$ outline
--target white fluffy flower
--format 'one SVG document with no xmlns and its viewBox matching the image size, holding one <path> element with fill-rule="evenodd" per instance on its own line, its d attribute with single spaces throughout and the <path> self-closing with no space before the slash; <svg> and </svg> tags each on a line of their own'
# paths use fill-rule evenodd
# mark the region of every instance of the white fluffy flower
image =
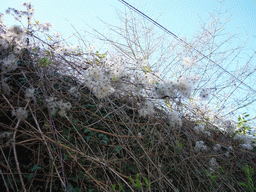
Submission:
<svg viewBox="0 0 256 192">
<path fill-rule="evenodd" d="M 225 120 L 227 121 L 223 121 L 225 122 L 223 123 L 225 127 L 225 130 L 229 133 L 231 134 L 235 132 L 236 130 L 236 126 L 235 122 L 230 120 Z"/>
<path fill-rule="evenodd" d="M 70 102 L 68 102 L 64 103 L 62 99 L 61 100 L 57 102 L 57 106 L 61 109 L 66 110 L 70 110 L 72 106 Z"/>
<path fill-rule="evenodd" d="M 154 86 L 157 80 L 155 76 L 153 74 L 149 73 L 147 73 L 144 78 L 142 82 L 144 83 L 142 84 L 146 84 L 145 85 L 150 87 Z"/>
<path fill-rule="evenodd" d="M 99 83 L 99 84 L 93 87 L 93 92 L 95 96 L 99 99 L 101 99 L 112 94 L 115 90 L 114 89 L 111 85 L 106 83 L 107 84 L 103 83 Z"/>
<path fill-rule="evenodd" d="M 197 141 L 196 144 L 195 148 L 194 146 L 195 151 L 199 152 L 200 151 L 207 151 L 207 147 L 204 143 L 204 141 Z"/>
<path fill-rule="evenodd" d="M 253 150 L 253 146 L 250 144 L 241 144 L 241 147 L 247 150 Z"/>
<path fill-rule="evenodd" d="M 221 150 L 221 145 L 220 144 L 216 144 L 213 149 L 215 152 L 216 150 L 216 152 Z"/>
<path fill-rule="evenodd" d="M 155 112 L 154 108 L 154 104 L 152 102 L 148 101 L 146 101 L 146 102 L 142 108 L 138 111 L 140 115 L 141 116 L 146 117 L 148 115 L 153 115 Z"/>
<path fill-rule="evenodd" d="M 2 90 L 4 94 L 9 95 L 10 95 L 11 90 L 10 86 L 6 83 L 7 78 L 5 78 L 4 80 L 3 78 L 2 85 Z"/>
<path fill-rule="evenodd" d="M 20 120 L 25 120 L 28 116 L 28 111 L 25 110 L 21 107 L 20 106 L 17 110 L 13 110 L 12 113 L 12 115 L 15 116 Z"/>
<path fill-rule="evenodd" d="M 157 85 L 155 89 L 155 93 L 158 98 L 162 98 L 174 96 L 176 95 L 176 83 L 170 80 L 168 81 L 162 82 Z"/>
<path fill-rule="evenodd" d="M 192 80 L 185 78 L 181 78 L 181 79 L 177 81 L 176 85 L 176 89 L 179 93 L 185 97 L 189 97 L 191 94 L 192 89 L 194 85 L 194 82 Z"/>
<path fill-rule="evenodd" d="M 27 89 L 25 95 L 27 101 L 33 98 L 34 98 L 34 94 L 35 88 L 29 88 L 31 89 Z"/>
<path fill-rule="evenodd" d="M 0 51 L 1 51 L 8 48 L 8 44 L 6 43 L 4 39 L 0 39 Z"/>
<path fill-rule="evenodd" d="M 204 131 L 205 130 L 205 126 L 202 124 L 195 126 L 194 129 L 197 134 Z"/>
<path fill-rule="evenodd" d="M 187 57 L 183 59 L 183 64 L 188 67 L 191 67 L 195 65 L 195 58 Z"/>
<path fill-rule="evenodd" d="M 91 44 L 93 45 L 89 45 L 88 47 L 88 51 L 89 53 L 93 53 L 95 49 L 95 45 Z"/>
<path fill-rule="evenodd" d="M 9 55 L 6 59 L 5 57 L 2 61 L 1 59 L 0 62 L 2 62 L 2 70 L 4 71 L 8 71 L 6 72 L 12 71 L 16 69 L 17 69 L 18 65 L 17 63 L 18 59 L 14 54 Z"/>
<path fill-rule="evenodd" d="M 210 168 L 212 168 L 214 170 L 218 169 L 220 167 L 215 158 L 214 157 L 210 160 L 209 165 L 210 163 Z"/>
<path fill-rule="evenodd" d="M 254 139 L 255 141 L 256 137 L 255 136 L 249 135 L 242 135 L 236 134 L 233 139 L 235 140 L 239 140 L 244 142 L 246 144 L 251 144 Z"/>
<path fill-rule="evenodd" d="M 55 101 L 56 101 L 57 98 L 55 97 L 49 97 L 45 99 L 46 102 L 48 107 L 49 107 L 51 115 L 54 115 L 55 114 L 57 105 Z"/>
<path fill-rule="evenodd" d="M 202 89 L 202 91 L 200 93 L 200 97 L 203 99 L 208 99 L 210 94 L 210 91 L 206 89 Z"/>
<path fill-rule="evenodd" d="M 103 72 L 101 68 L 97 66 L 92 66 L 86 70 L 84 76 L 86 76 L 84 77 L 89 79 L 86 79 L 87 81 L 90 80 L 95 81 L 99 81 L 103 80 L 104 73 Z"/>
<path fill-rule="evenodd" d="M 174 126 L 182 126 L 182 121 L 180 117 L 178 112 L 176 111 L 171 111 L 170 113 L 169 111 L 168 118 L 169 120 L 171 125 Z"/>
<path fill-rule="evenodd" d="M 68 92 L 75 97 L 77 97 L 77 98 L 81 96 L 81 94 L 78 90 L 78 88 L 76 85 L 75 87 L 71 87 Z"/>
</svg>

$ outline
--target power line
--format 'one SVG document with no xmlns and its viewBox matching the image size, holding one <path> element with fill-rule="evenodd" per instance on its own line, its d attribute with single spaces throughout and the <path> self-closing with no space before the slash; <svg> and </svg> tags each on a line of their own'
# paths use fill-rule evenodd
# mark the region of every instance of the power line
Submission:
<svg viewBox="0 0 256 192">
<path fill-rule="evenodd" d="M 125 5 L 139 14 L 143 17 L 150 21 L 151 22 L 155 25 L 162 29 L 164 31 L 175 37 L 178 40 L 188 46 L 189 46 L 202 56 L 205 58 L 209 59 L 209 61 L 210 61 L 216 65 L 231 76 L 247 87 L 251 90 L 256 93 L 256 90 L 255 90 L 241 80 L 240 80 L 228 71 L 221 66 L 219 65 L 211 59 L 209 58 L 205 55 L 192 46 L 187 43 L 187 42 L 180 38 L 176 35 L 170 31 L 154 20 L 131 5 L 125 1 L 123 0 L 117 0 L 119 1 Z"/>
</svg>

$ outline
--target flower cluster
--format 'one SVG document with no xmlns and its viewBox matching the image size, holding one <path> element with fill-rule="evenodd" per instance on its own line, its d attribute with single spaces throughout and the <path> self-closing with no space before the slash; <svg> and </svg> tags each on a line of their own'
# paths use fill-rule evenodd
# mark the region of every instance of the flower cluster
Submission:
<svg viewBox="0 0 256 192">
<path fill-rule="evenodd" d="M 206 99 L 208 99 L 210 94 L 209 90 L 207 89 L 202 89 L 200 93 L 200 97 L 205 100 Z"/>
<path fill-rule="evenodd" d="M 2 71 L 7 72 L 13 71 L 17 69 L 18 65 L 17 63 L 18 59 L 19 58 L 14 55 L 14 54 L 10 54 L 10 55 L 2 60 L 0 60 L 1 64 L 2 62 L 1 67 Z"/>
<path fill-rule="evenodd" d="M 68 92 L 75 97 L 78 98 L 82 95 L 81 94 L 78 90 L 80 88 L 77 86 L 73 87 L 71 87 Z"/>
<path fill-rule="evenodd" d="M 2 51 L 8 48 L 10 44 L 15 44 L 15 46 L 13 50 L 14 53 L 19 54 L 21 49 L 23 45 L 23 41 L 25 36 L 25 32 L 24 31 L 20 26 L 15 25 L 8 28 L 7 26 L 6 32 L 0 34 L 0 50 Z"/>
<path fill-rule="evenodd" d="M 221 151 L 221 145 L 220 144 L 216 144 L 213 148 L 213 150 L 217 152 L 217 151 Z"/>
<path fill-rule="evenodd" d="M 248 150 L 253 150 L 253 147 L 256 147 L 256 144 L 254 142 L 256 141 L 256 137 L 252 135 L 242 135 L 236 134 L 233 139 L 239 141 L 243 142 L 244 143 L 240 144 L 241 147 Z"/>
<path fill-rule="evenodd" d="M 192 88 L 194 87 L 195 81 L 187 78 L 182 78 L 177 81 L 176 82 L 171 80 L 160 83 L 156 86 L 155 92 L 156 94 L 159 98 L 172 97 L 176 97 L 178 93 L 180 95 L 181 95 L 186 98 L 188 98 L 191 94 Z"/>
<path fill-rule="evenodd" d="M 210 132 L 205 130 L 205 125 L 203 124 L 201 124 L 196 126 L 195 125 L 194 129 L 197 134 L 202 133 L 209 136 L 211 135 Z"/>
<path fill-rule="evenodd" d="M 84 82 L 88 88 L 92 89 L 93 92 L 95 96 L 99 99 L 101 99 L 107 96 L 108 96 L 114 92 L 114 88 L 111 85 L 110 80 L 106 74 L 105 74 L 103 69 L 98 66 L 91 66 L 91 67 L 87 69 L 84 73 L 83 78 L 84 76 Z"/>
<path fill-rule="evenodd" d="M 8 78 L 4 78 L 2 82 L 2 84 L 1 88 L 4 94 L 9 95 L 10 95 L 11 90 L 10 86 L 6 83 L 7 79 Z"/>
<path fill-rule="evenodd" d="M 235 122 L 230 120 L 227 120 L 223 122 L 224 128 L 225 126 L 225 131 L 231 134 L 235 133 L 235 132 L 237 128 Z"/>
<path fill-rule="evenodd" d="M 13 134 L 13 132 L 2 132 L 0 135 L 0 139 L 5 138 L 10 138 Z"/>
<path fill-rule="evenodd" d="M 60 109 L 59 114 L 61 117 L 67 116 L 66 115 L 66 111 L 71 109 L 72 106 L 70 102 L 64 103 L 62 99 L 56 103 L 59 109 Z"/>
<path fill-rule="evenodd" d="M 216 160 L 216 158 L 212 157 L 209 163 L 210 165 L 210 169 L 212 170 L 216 170 L 220 167 Z"/>
<path fill-rule="evenodd" d="M 2 51 L 8 48 L 8 44 L 6 43 L 4 39 L 0 38 L 0 51 Z"/>
<path fill-rule="evenodd" d="M 34 94 L 35 88 L 29 88 L 31 89 L 27 89 L 25 95 L 26 100 L 29 101 L 29 100 L 34 98 Z"/>
<path fill-rule="evenodd" d="M 195 151 L 199 152 L 202 151 L 207 151 L 208 149 L 206 145 L 205 146 L 204 141 L 197 141 L 195 147 L 194 146 Z"/>
<path fill-rule="evenodd" d="M 138 111 L 140 116 L 146 117 L 148 115 L 153 115 L 155 113 L 154 108 L 154 104 L 152 102 L 148 101 L 146 101 L 146 102 L 142 108 Z"/>
<path fill-rule="evenodd" d="M 170 123 L 170 125 L 174 126 L 172 127 L 178 126 L 182 126 L 182 121 L 178 112 L 176 111 L 170 111 L 168 114 L 168 119 Z"/>
<path fill-rule="evenodd" d="M 183 64 L 187 67 L 193 67 L 195 64 L 196 63 L 195 58 L 187 57 L 183 59 Z"/>
<path fill-rule="evenodd" d="M 20 120 L 24 120 L 27 119 L 28 115 L 28 111 L 27 111 L 21 107 L 20 106 L 17 110 L 13 110 L 12 113 L 12 115 L 17 117 L 19 121 Z"/>
<path fill-rule="evenodd" d="M 64 103 L 62 99 L 58 101 L 55 101 L 58 99 L 55 97 L 56 98 L 50 97 L 46 99 L 47 104 L 50 110 L 50 112 L 53 116 L 55 114 L 57 109 L 56 108 L 60 109 L 59 114 L 62 118 L 63 117 L 66 115 L 66 111 L 71 109 L 72 106 L 70 102 Z"/>
</svg>

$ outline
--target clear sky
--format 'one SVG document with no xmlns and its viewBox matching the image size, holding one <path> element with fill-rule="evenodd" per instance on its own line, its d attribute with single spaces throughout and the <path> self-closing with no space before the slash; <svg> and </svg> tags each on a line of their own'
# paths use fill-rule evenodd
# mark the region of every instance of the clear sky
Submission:
<svg viewBox="0 0 256 192">
<path fill-rule="evenodd" d="M 42 23 L 44 21 L 53 23 L 54 27 L 51 31 L 59 31 L 65 38 L 76 32 L 71 25 L 72 24 L 82 35 L 84 30 L 88 28 L 87 25 L 91 26 L 99 30 L 103 27 L 98 18 L 106 22 L 117 26 L 120 23 L 117 19 L 115 9 L 123 10 L 125 6 L 117 0 L 77 0 L 73 1 L 67 0 L 31 0 L 35 10 L 34 14 L 34 18 Z M 129 3 L 134 6 L 153 19 L 157 18 L 158 22 L 172 32 L 182 38 L 187 35 L 188 39 L 192 37 L 200 27 L 200 16 L 203 22 L 207 22 L 208 14 L 213 12 L 214 8 L 219 7 L 218 1 L 214 0 L 139 0 L 125 0 Z M 239 34 L 239 39 L 236 43 L 243 43 L 247 38 L 248 42 L 246 55 L 250 55 L 256 51 L 256 5 L 255 0 L 226 0 L 223 5 L 223 10 L 228 10 L 228 14 L 233 14 L 227 26 L 228 31 Z M 6 15 L 5 10 L 9 7 L 24 11 L 25 8 L 21 6 L 24 1 L 20 0 L 0 0 L 0 12 L 5 14 L 4 19 L 6 25 L 10 25 L 17 24 L 11 15 Z M 254 83 L 249 85 L 252 86 L 256 84 Z M 75 42 L 75 38 L 71 41 Z"/>
<path fill-rule="evenodd" d="M 117 0 L 77 0 L 73 1 L 67 0 L 58 0 L 54 1 L 48 0 L 33 0 L 31 1 L 34 6 L 35 12 L 34 16 L 36 20 L 50 22 L 54 24 L 54 31 L 59 31 L 68 36 L 72 34 L 75 30 L 71 27 L 70 23 L 74 25 L 76 29 L 81 32 L 86 28 L 86 23 L 91 26 L 96 27 L 100 27 L 101 25 L 97 18 L 98 17 L 104 21 L 114 24 L 118 22 L 115 12 L 115 8 L 123 10 L 125 6 Z M 175 34 L 182 37 L 186 36 L 188 37 L 196 32 L 196 30 L 201 26 L 199 25 L 200 17 L 204 21 L 209 17 L 208 12 L 212 13 L 215 7 L 219 7 L 219 3 L 215 0 L 155 0 L 151 1 L 147 0 L 127 0 L 127 2 L 141 10 L 146 14 L 154 19 L 158 16 L 158 22 Z M 241 35 L 241 41 L 245 41 L 246 34 L 248 34 L 248 46 L 256 51 L 256 39 L 252 36 L 256 34 L 256 5 L 255 0 L 226 0 L 223 5 L 223 10 L 229 10 L 229 13 L 234 13 L 228 26 L 228 30 L 240 33 Z M 20 0 L 0 0 L 1 5 L 0 10 L 3 14 L 8 7 L 15 8 L 19 10 L 24 10 L 24 7 L 21 6 L 24 1 Z M 14 20 L 9 14 L 4 17 L 6 24 L 13 24 Z M 237 31 L 237 26 L 240 29 Z"/>
</svg>

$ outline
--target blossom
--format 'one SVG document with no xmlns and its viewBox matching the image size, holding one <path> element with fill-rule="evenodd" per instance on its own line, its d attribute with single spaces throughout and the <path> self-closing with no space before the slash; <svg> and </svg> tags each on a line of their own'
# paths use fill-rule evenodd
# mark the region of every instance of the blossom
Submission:
<svg viewBox="0 0 256 192">
<path fill-rule="evenodd" d="M 209 90 L 205 89 L 201 89 L 203 90 L 200 92 L 200 97 L 203 99 L 208 99 L 209 97 L 209 93 L 210 95 Z"/>
<path fill-rule="evenodd" d="M 1 63 L 2 61 L 2 65 L 1 66 L 3 71 L 5 71 L 9 72 L 14 70 L 17 69 L 18 65 L 17 63 L 18 59 L 14 54 L 12 54 L 2 60 L 0 60 Z"/>
<path fill-rule="evenodd" d="M 191 94 L 192 89 L 194 85 L 194 82 L 193 81 L 186 78 L 182 78 L 178 80 L 176 84 L 176 88 L 181 95 L 183 95 L 183 96 L 188 98 Z"/>
<path fill-rule="evenodd" d="M 27 101 L 31 99 L 32 98 L 34 98 L 34 94 L 35 88 L 29 88 L 31 89 L 27 89 L 25 95 Z"/>
<path fill-rule="evenodd" d="M 93 45 L 89 45 L 88 47 L 88 51 L 89 53 L 93 53 L 95 49 L 95 45 L 91 44 Z"/>
<path fill-rule="evenodd" d="M 60 110 L 59 113 L 60 116 L 63 117 L 66 115 L 66 111 L 71 109 L 72 106 L 70 102 L 68 102 L 64 103 L 62 99 L 60 101 L 56 102 L 57 105 Z"/>
<path fill-rule="evenodd" d="M 195 65 L 195 58 L 187 57 L 183 59 L 183 64 L 188 67 L 191 67 Z"/>
<path fill-rule="evenodd" d="M 205 126 L 202 124 L 195 126 L 194 129 L 196 133 L 199 133 L 204 131 L 205 130 Z"/>
<path fill-rule="evenodd" d="M 12 113 L 12 115 L 15 116 L 20 120 L 25 120 L 28 116 L 28 111 L 25 110 L 21 107 L 20 106 L 17 110 L 13 110 Z"/>
<path fill-rule="evenodd" d="M 4 93 L 8 95 L 10 95 L 10 91 L 11 91 L 10 87 L 6 82 L 7 78 L 4 78 L 2 82 L 2 88 Z"/>
<path fill-rule="evenodd" d="M 245 149 L 249 150 L 253 150 L 253 146 L 250 144 L 241 144 L 240 146 Z"/>
<path fill-rule="evenodd" d="M 204 141 L 197 141 L 196 144 L 195 148 L 194 146 L 195 151 L 199 152 L 200 151 L 207 151 L 207 147 L 204 143 Z"/>
<path fill-rule="evenodd" d="M 171 125 L 174 126 L 182 126 L 182 122 L 180 116 L 179 118 L 179 113 L 176 111 L 171 111 L 170 113 L 169 111 L 168 118 L 168 119 Z"/>
<path fill-rule="evenodd" d="M 146 117 L 148 115 L 153 115 L 155 112 L 154 108 L 154 104 L 152 102 L 148 101 L 146 101 L 146 102 L 142 108 L 138 111 L 140 116 L 142 116 Z"/>
<path fill-rule="evenodd" d="M 155 85 L 156 81 L 157 81 L 156 77 L 152 74 L 151 73 L 147 73 L 145 76 L 145 78 L 143 80 L 143 84 L 147 85 L 151 87 L 151 86 Z"/>
<path fill-rule="evenodd" d="M 112 94 L 114 92 L 114 88 L 113 87 L 112 88 L 110 84 L 106 84 L 102 83 L 104 84 L 98 84 L 97 86 L 93 87 L 93 92 L 95 96 L 99 99 L 101 99 Z"/>
<path fill-rule="evenodd" d="M 221 149 L 221 145 L 220 144 L 216 144 L 213 149 L 215 151 L 220 151 Z"/>
<path fill-rule="evenodd" d="M 215 158 L 213 156 L 212 158 L 209 163 L 210 163 L 210 168 L 214 170 L 218 169 L 220 167 Z"/>
<path fill-rule="evenodd" d="M 176 86 L 174 82 L 170 80 L 168 81 L 162 82 L 158 84 L 155 88 L 155 95 L 159 98 L 163 98 L 167 97 L 174 96 L 176 95 L 175 88 L 176 90 Z"/>
<path fill-rule="evenodd" d="M 54 115 L 55 114 L 57 105 L 55 101 L 56 99 L 56 97 L 48 97 L 47 99 L 46 97 L 46 102 L 49 108 L 51 116 L 52 115 Z"/>
<path fill-rule="evenodd" d="M 4 41 L 6 40 L 0 38 L 0 51 L 2 51 L 8 48 L 8 44 Z"/>
<path fill-rule="evenodd" d="M 68 92 L 75 97 L 80 97 L 81 94 L 78 90 L 78 86 L 73 86 L 75 87 L 71 87 Z"/>
</svg>

